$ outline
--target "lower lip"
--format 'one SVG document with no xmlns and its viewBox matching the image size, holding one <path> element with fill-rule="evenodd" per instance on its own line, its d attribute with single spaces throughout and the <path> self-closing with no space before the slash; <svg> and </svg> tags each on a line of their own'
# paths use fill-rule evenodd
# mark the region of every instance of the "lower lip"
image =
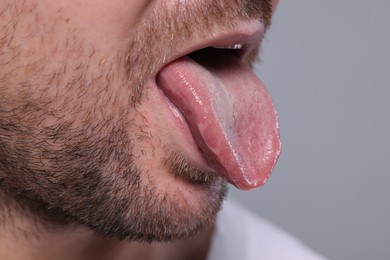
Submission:
<svg viewBox="0 0 390 260">
<path fill-rule="evenodd" d="M 157 88 L 160 100 L 163 105 L 166 109 L 169 118 L 172 123 L 176 128 L 179 135 L 184 139 L 186 143 L 183 148 L 187 150 L 190 154 L 189 155 L 191 156 L 190 160 L 197 165 L 206 169 L 212 170 L 204 158 L 195 141 L 187 123 L 183 115 L 175 105 L 168 99 L 156 83 L 156 88 Z"/>
</svg>

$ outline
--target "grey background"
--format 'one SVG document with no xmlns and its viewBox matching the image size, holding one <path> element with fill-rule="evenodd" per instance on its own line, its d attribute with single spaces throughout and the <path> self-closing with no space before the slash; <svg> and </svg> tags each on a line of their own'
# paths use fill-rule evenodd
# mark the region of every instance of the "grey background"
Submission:
<svg viewBox="0 0 390 260">
<path fill-rule="evenodd" d="M 390 0 L 365 1 L 361 0 L 306 0 L 282 1 L 274 18 L 274 24 L 263 45 L 262 61 L 256 70 L 273 96 L 279 112 L 283 150 L 279 163 L 273 175 L 264 187 L 249 193 L 230 189 L 232 197 L 296 236 L 318 252 L 331 259 L 338 260 L 386 260 L 390 259 L 390 109 Z"/>
</svg>

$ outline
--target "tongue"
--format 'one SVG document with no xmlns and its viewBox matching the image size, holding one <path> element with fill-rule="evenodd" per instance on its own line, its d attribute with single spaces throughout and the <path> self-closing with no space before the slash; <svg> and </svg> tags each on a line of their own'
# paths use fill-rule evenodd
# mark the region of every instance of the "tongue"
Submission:
<svg viewBox="0 0 390 260">
<path fill-rule="evenodd" d="M 250 189 L 264 184 L 270 175 L 280 152 L 280 145 L 277 116 L 271 99 L 264 86 L 254 73 L 237 58 L 230 56 L 219 58 L 216 64 L 202 66 L 188 57 L 183 57 L 171 63 L 161 70 L 157 78 L 157 84 L 174 105 L 182 112 L 192 133 L 193 137 L 208 163 L 222 176 L 239 189 Z"/>
</svg>

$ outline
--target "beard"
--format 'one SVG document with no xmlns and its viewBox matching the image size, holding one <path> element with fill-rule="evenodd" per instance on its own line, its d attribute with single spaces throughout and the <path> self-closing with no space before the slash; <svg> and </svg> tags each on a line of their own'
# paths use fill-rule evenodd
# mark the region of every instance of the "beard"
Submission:
<svg viewBox="0 0 390 260">
<path fill-rule="evenodd" d="M 153 110 L 154 75 L 165 61 L 163 53 L 169 56 L 178 44 L 195 36 L 200 37 L 218 26 L 233 26 L 236 19 L 263 18 L 271 8 L 267 1 L 237 1 L 215 1 L 172 6 L 164 5 L 156 12 L 152 11 L 129 32 L 129 40 L 109 54 L 87 40 L 75 29 L 69 29 L 63 35 L 59 19 L 48 23 L 30 23 L 37 17 L 44 16 L 38 4 L 32 8 L 21 4 L 12 4 L 2 8 L 0 27 L 2 37 L 0 41 L 0 68 L 0 199 L 18 203 L 4 203 L 0 211 L 22 214 L 27 218 L 35 217 L 41 227 L 59 227 L 77 223 L 105 236 L 144 242 L 177 240 L 193 236 L 212 224 L 226 194 L 226 182 L 212 170 L 204 169 L 191 162 L 164 128 L 164 120 L 159 118 L 158 107 Z M 55 32 L 47 32 L 47 25 L 58 28 Z M 21 44 L 24 35 L 28 35 L 29 44 Z"/>
</svg>

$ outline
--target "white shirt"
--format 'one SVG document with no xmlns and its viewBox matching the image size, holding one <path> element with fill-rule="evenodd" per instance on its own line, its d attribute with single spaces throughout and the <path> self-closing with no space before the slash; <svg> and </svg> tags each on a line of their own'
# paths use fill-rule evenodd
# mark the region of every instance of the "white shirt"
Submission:
<svg viewBox="0 0 390 260">
<path fill-rule="evenodd" d="M 265 220 L 258 217 L 239 206 L 229 201 L 224 202 L 223 209 L 217 217 L 216 228 L 208 260 L 324 260 L 324 259 L 306 247 L 293 237 Z"/>
</svg>

